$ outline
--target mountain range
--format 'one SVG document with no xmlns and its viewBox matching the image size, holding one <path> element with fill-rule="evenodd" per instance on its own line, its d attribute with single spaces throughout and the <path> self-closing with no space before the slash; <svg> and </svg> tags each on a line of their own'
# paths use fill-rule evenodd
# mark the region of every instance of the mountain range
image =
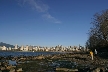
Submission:
<svg viewBox="0 0 108 72">
<path fill-rule="evenodd" d="M 0 46 L 6 46 L 8 49 L 9 47 L 13 48 L 16 46 L 9 44 L 1 42 L 0 41 Z"/>
</svg>

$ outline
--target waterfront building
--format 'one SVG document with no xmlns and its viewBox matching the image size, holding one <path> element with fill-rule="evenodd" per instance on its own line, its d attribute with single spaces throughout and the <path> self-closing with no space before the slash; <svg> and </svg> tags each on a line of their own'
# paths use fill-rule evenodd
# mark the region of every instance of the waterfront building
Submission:
<svg viewBox="0 0 108 72">
<path fill-rule="evenodd" d="M 18 45 L 16 44 L 14 49 L 17 50 L 18 49 Z"/>
<path fill-rule="evenodd" d="M 48 47 L 48 51 L 50 51 L 50 47 Z"/>
<path fill-rule="evenodd" d="M 0 50 L 2 50 L 2 46 L 0 46 Z"/>
<path fill-rule="evenodd" d="M 8 49 L 4 46 L 3 45 L 2 50 L 6 50 Z"/>
<path fill-rule="evenodd" d="M 70 46 L 66 47 L 70 49 Z"/>
<path fill-rule="evenodd" d="M 23 51 L 24 50 L 24 46 L 22 45 L 20 49 L 20 51 Z"/>
<path fill-rule="evenodd" d="M 68 51 L 68 47 L 65 47 L 65 51 Z"/>
<path fill-rule="evenodd" d="M 47 47 L 46 46 L 45 51 L 49 51 Z"/>
<path fill-rule="evenodd" d="M 10 49 L 6 47 L 6 50 L 8 50 Z"/>
<path fill-rule="evenodd" d="M 28 46 L 28 50 L 31 51 L 33 51 L 33 46 Z"/>
<path fill-rule="evenodd" d="M 57 50 L 55 51 L 59 51 L 59 47 L 54 48 Z"/>
<path fill-rule="evenodd" d="M 72 51 L 75 51 L 75 49 L 76 48 L 72 47 Z"/>
<path fill-rule="evenodd" d="M 50 51 L 54 51 L 53 46 L 52 48 L 51 46 Z"/>
<path fill-rule="evenodd" d="M 10 48 L 9 46 L 8 50 L 12 50 L 11 46 Z"/>
<path fill-rule="evenodd" d="M 68 48 L 71 50 L 69 51 L 73 51 L 73 47 Z"/>
<path fill-rule="evenodd" d="M 40 46 L 37 46 L 37 48 L 40 48 Z"/>
<path fill-rule="evenodd" d="M 32 50 L 35 51 L 37 51 L 37 47 L 35 46 L 33 46 Z"/>
<path fill-rule="evenodd" d="M 29 46 L 27 45 L 28 46 L 24 47 L 24 51 L 28 51 L 29 50 Z"/>
<path fill-rule="evenodd" d="M 38 47 L 35 47 L 35 50 L 38 51 L 39 50 Z"/>
<path fill-rule="evenodd" d="M 64 52 L 65 50 L 64 46 L 63 48 L 62 46 L 61 51 Z"/>
<path fill-rule="evenodd" d="M 78 47 L 76 47 L 76 51 L 78 51 Z"/>
<path fill-rule="evenodd" d="M 40 51 L 44 51 L 44 49 L 42 48 L 40 48 Z"/>
</svg>

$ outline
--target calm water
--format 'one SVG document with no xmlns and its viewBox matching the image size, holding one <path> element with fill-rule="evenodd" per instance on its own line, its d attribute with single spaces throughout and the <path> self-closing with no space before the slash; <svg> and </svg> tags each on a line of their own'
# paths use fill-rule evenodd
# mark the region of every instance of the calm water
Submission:
<svg viewBox="0 0 108 72">
<path fill-rule="evenodd" d="M 20 55 L 28 56 L 32 56 L 43 55 L 41 54 L 45 55 L 54 54 L 59 54 L 59 52 L 19 52 L 7 51 L 0 51 L 0 56 L 11 56 L 9 55 L 14 56 L 22 56 Z"/>
</svg>

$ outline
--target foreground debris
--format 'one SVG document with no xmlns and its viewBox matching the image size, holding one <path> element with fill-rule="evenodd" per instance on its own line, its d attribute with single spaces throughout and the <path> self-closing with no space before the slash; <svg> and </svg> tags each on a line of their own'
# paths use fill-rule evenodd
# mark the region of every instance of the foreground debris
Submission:
<svg viewBox="0 0 108 72">
<path fill-rule="evenodd" d="M 103 59 L 97 56 L 94 56 L 94 60 L 91 60 L 91 56 L 90 58 L 89 54 L 85 53 L 62 53 L 60 54 L 47 55 L 43 56 L 45 55 L 35 56 L 27 56 L 11 57 L 12 56 L 4 57 L 0 57 L 0 70 L 3 72 L 57 72 L 61 71 L 64 72 L 62 71 L 67 72 L 88 72 L 86 71 L 91 72 L 91 71 L 94 72 L 108 72 L 108 59 Z M 10 65 L 9 63 L 9 60 L 16 61 L 16 65 L 12 64 L 14 65 Z"/>
</svg>

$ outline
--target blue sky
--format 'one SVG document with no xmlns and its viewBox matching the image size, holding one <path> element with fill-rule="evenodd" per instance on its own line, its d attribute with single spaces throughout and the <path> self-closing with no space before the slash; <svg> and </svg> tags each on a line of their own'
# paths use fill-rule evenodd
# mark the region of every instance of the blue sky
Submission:
<svg viewBox="0 0 108 72">
<path fill-rule="evenodd" d="M 58 45 L 69 46 L 80 45 L 84 46 L 86 41 L 88 37 L 87 32 L 88 34 L 88 31 L 92 25 L 90 24 L 92 20 L 93 16 L 96 12 L 100 12 L 103 10 L 108 9 L 108 0 L 0 0 L 0 42 L 3 42 L 15 45 L 15 44 L 22 45 L 31 45 L 50 46 L 54 46 Z"/>
</svg>

